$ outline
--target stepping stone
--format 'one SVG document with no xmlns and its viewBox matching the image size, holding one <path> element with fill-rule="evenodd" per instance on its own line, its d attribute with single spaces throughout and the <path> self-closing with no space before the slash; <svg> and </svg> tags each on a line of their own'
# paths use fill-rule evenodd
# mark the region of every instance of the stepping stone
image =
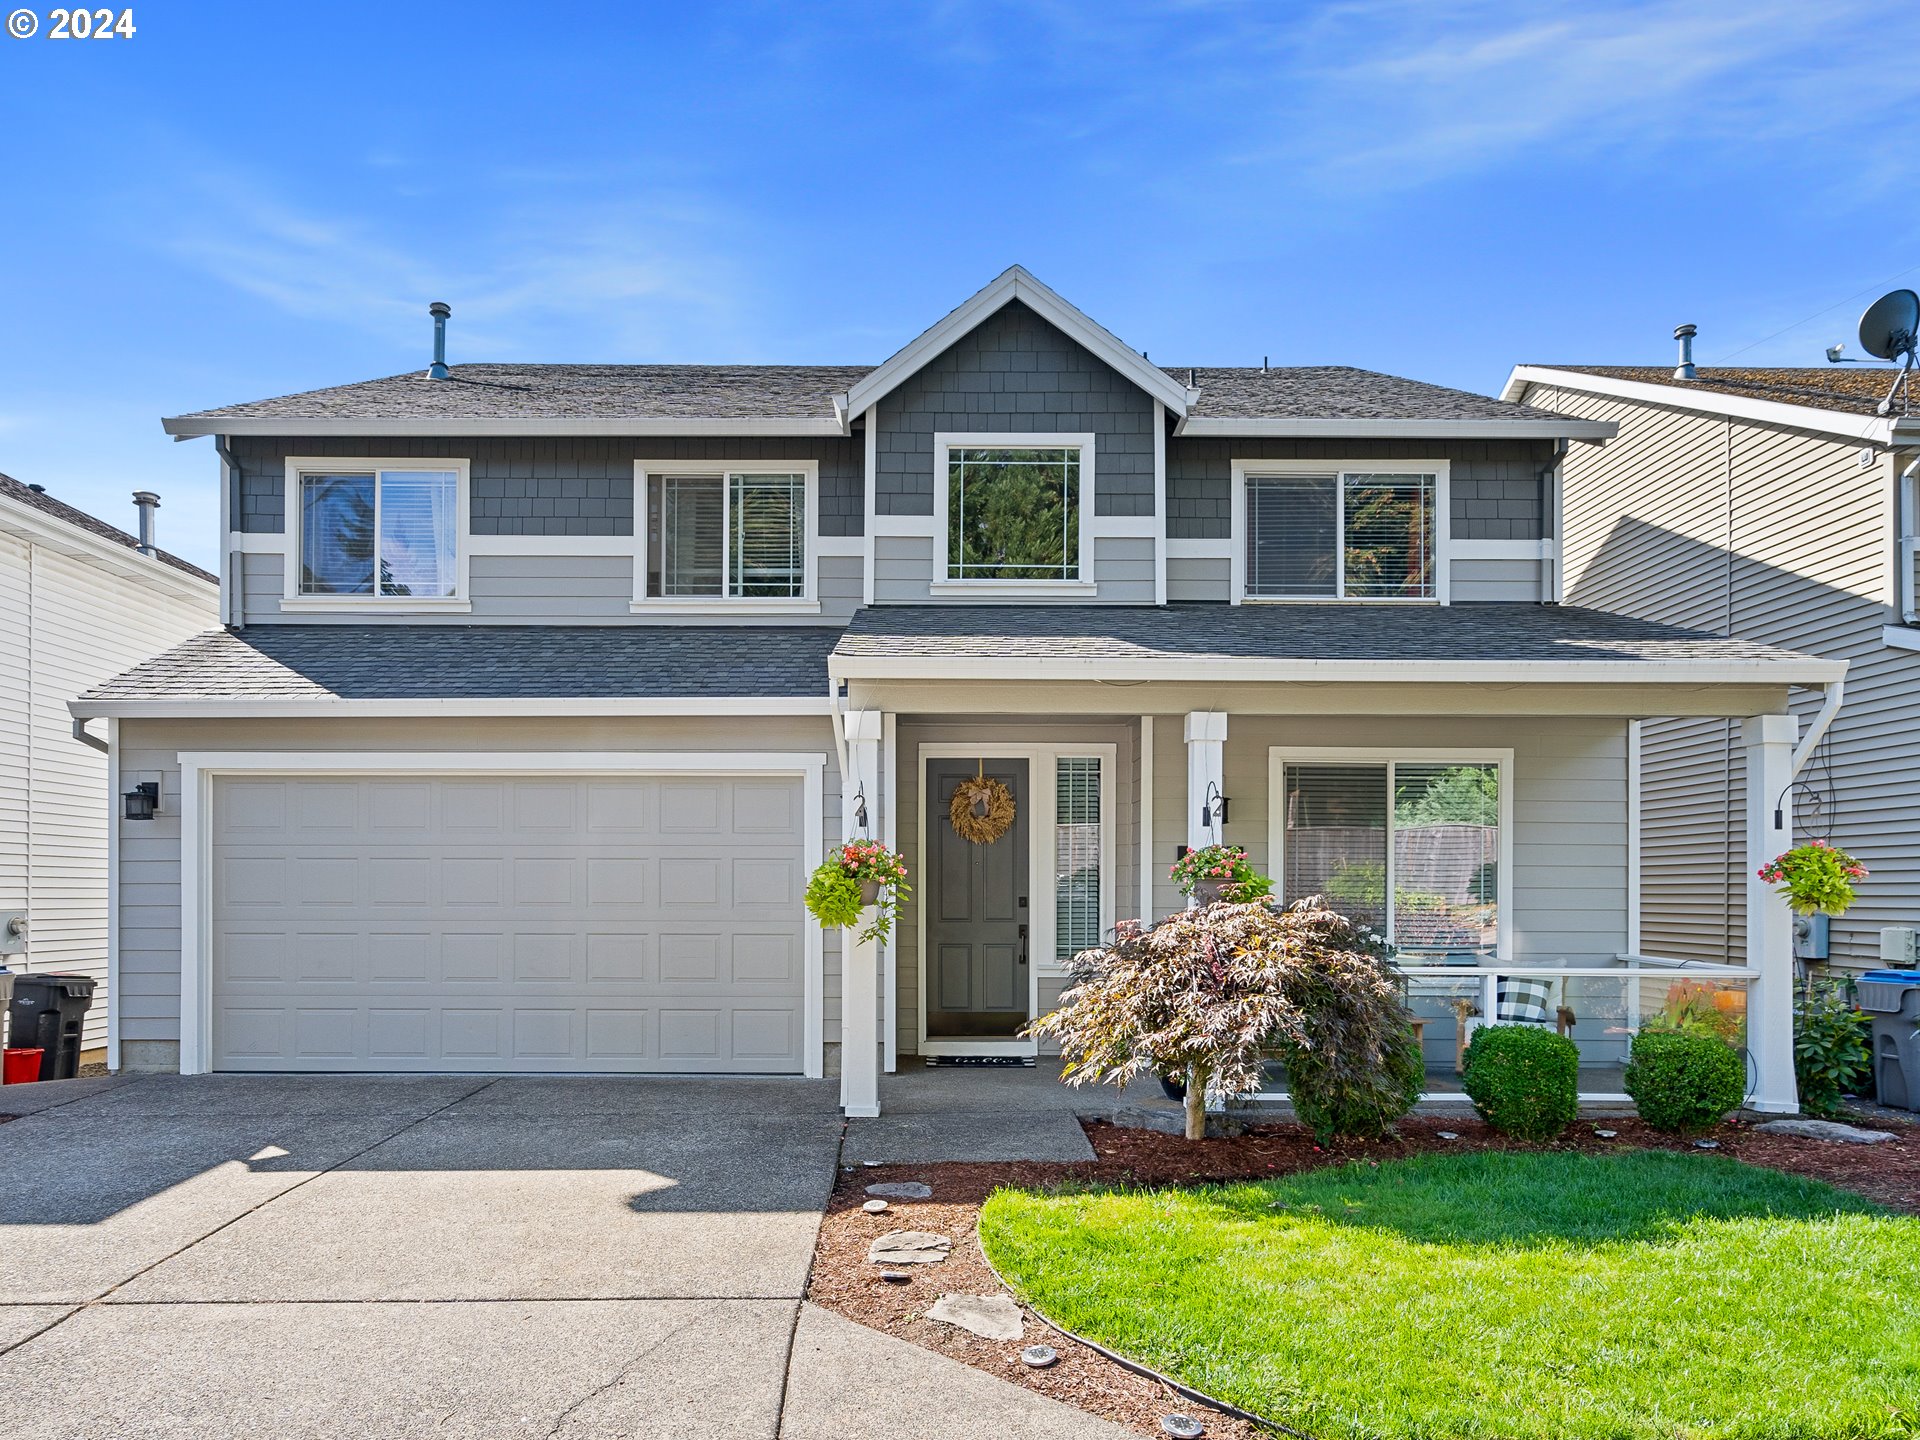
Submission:
<svg viewBox="0 0 1920 1440">
<path fill-rule="evenodd" d="M 985 1339 L 996 1341 L 1019 1341 L 1024 1335 L 1020 1307 L 1006 1295 L 978 1296 L 958 1294 L 942 1294 L 927 1313 L 927 1318 L 967 1330 Z"/>
<path fill-rule="evenodd" d="M 1788 1118 L 1761 1123 L 1752 1128 L 1758 1133 L 1785 1135 L 1855 1145 L 1867 1145 L 1884 1143 L 1898 1138 L 1895 1133 L 1858 1127 L 1838 1122 L 1803 1118 Z"/>
<path fill-rule="evenodd" d="M 863 1203 L 863 1212 L 870 1214 L 879 1214 L 884 1213 L 890 1208 L 887 1200 L 875 1198 Z"/>
<path fill-rule="evenodd" d="M 886 1266 L 942 1263 L 947 1258 L 953 1243 L 949 1237 L 930 1232 L 916 1231 L 894 1231 L 877 1238 L 870 1245 L 869 1262 Z"/>
<path fill-rule="evenodd" d="M 932 1198 L 932 1189 L 923 1182 L 882 1182 L 865 1186 L 867 1195 L 894 1199 L 921 1200 Z"/>
</svg>

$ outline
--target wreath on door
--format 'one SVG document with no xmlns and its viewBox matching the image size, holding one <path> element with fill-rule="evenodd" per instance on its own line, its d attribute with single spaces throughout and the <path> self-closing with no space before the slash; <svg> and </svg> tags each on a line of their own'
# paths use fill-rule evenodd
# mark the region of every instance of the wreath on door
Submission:
<svg viewBox="0 0 1920 1440">
<path fill-rule="evenodd" d="M 1015 804 L 1009 789 L 1000 781 L 984 775 L 984 762 L 980 763 L 979 774 L 959 782 L 952 795 L 949 810 L 949 821 L 956 834 L 971 843 L 981 845 L 994 843 L 1006 833 L 1015 819 Z"/>
</svg>

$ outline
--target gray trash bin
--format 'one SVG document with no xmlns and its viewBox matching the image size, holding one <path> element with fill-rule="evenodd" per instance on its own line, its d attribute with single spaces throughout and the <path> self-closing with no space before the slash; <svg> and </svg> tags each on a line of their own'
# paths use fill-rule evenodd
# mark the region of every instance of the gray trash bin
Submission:
<svg viewBox="0 0 1920 1440">
<path fill-rule="evenodd" d="M 1920 1111 L 1920 970 L 1875 970 L 1861 975 L 1856 982 L 1861 1009 L 1872 1016 L 1871 1048 L 1877 1096 L 1882 1105 Z"/>
</svg>

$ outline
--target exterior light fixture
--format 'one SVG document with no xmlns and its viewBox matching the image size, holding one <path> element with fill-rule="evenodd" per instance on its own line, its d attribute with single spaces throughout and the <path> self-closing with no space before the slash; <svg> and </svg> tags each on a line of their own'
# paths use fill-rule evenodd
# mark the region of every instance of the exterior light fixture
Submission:
<svg viewBox="0 0 1920 1440">
<path fill-rule="evenodd" d="M 1208 794 L 1202 805 L 1199 822 L 1202 828 L 1209 828 L 1215 824 L 1224 827 L 1228 820 L 1230 802 L 1220 791 L 1217 783 L 1209 782 Z"/>
<path fill-rule="evenodd" d="M 146 821 L 154 817 L 159 805 L 159 782 L 139 782 L 124 797 L 124 814 L 126 819 Z"/>
</svg>

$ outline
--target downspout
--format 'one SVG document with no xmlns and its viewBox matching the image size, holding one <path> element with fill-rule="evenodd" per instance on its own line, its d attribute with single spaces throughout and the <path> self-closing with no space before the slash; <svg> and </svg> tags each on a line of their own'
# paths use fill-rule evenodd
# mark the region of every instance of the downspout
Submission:
<svg viewBox="0 0 1920 1440">
<path fill-rule="evenodd" d="M 843 836 L 851 832 L 846 809 L 852 800 L 848 792 L 850 766 L 848 748 L 844 732 L 844 717 L 841 707 L 838 680 L 830 678 L 828 694 L 841 783 L 842 831 Z"/>
<path fill-rule="evenodd" d="M 213 437 L 216 454 L 225 468 L 222 484 L 221 523 L 221 623 L 239 629 L 244 623 L 241 607 L 237 602 L 240 589 L 239 577 L 235 573 L 235 553 L 232 542 L 235 492 L 241 477 L 239 465 L 229 449 L 226 436 L 217 434 Z M 289 496 L 286 503 L 291 504 L 293 499 Z"/>
<path fill-rule="evenodd" d="M 111 754 L 111 748 L 109 743 L 89 733 L 86 728 L 87 719 L 75 717 L 71 723 L 71 732 L 74 739 L 87 746 L 103 754 Z"/>
</svg>

